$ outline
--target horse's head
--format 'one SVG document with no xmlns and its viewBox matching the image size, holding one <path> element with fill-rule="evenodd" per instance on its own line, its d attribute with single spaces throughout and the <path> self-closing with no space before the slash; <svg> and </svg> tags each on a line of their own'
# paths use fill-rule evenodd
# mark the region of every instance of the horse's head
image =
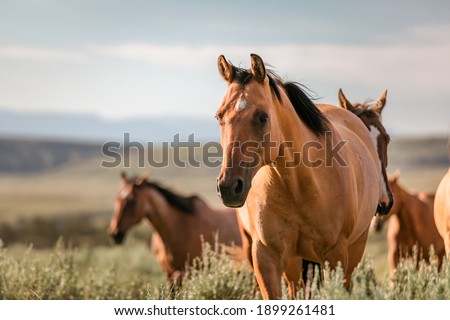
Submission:
<svg viewBox="0 0 450 320">
<path fill-rule="evenodd" d="M 277 140 L 275 127 L 278 123 L 272 120 L 275 116 L 273 110 L 274 100 L 273 96 L 274 84 L 268 83 L 275 80 L 268 77 L 263 61 L 259 56 L 251 54 L 251 70 L 245 70 L 234 66 L 221 55 L 218 59 L 218 68 L 221 75 L 228 84 L 227 92 L 216 115 L 221 127 L 221 142 L 223 150 L 223 161 L 221 171 L 217 181 L 217 190 L 224 204 L 230 207 L 240 207 L 244 204 L 251 186 L 251 182 L 257 171 L 264 165 L 269 164 L 276 158 L 278 150 L 271 146 L 271 141 Z"/>
<path fill-rule="evenodd" d="M 400 172 L 401 171 L 397 170 L 388 178 L 388 182 L 394 198 L 395 200 L 392 207 L 390 211 L 392 215 L 393 214 L 397 214 L 401 209 L 403 201 L 401 199 L 402 187 L 398 184 L 398 180 L 400 176 Z"/>
<path fill-rule="evenodd" d="M 379 99 L 374 104 L 360 103 L 354 105 L 347 100 L 340 88 L 339 93 L 339 102 L 341 107 L 350 111 L 359 117 L 368 129 L 372 138 L 378 154 L 383 178 L 383 191 L 382 198 L 377 209 L 377 214 L 386 215 L 390 212 L 394 200 L 388 181 L 386 170 L 388 163 L 388 145 L 390 141 L 390 137 L 381 121 L 381 114 L 386 104 L 387 89 L 384 91 Z"/>
<path fill-rule="evenodd" d="M 108 233 L 113 239 L 116 244 L 121 244 L 128 229 L 140 222 L 146 216 L 146 203 L 143 198 L 144 197 L 143 188 L 143 183 L 147 180 L 144 178 L 137 178 L 132 181 L 127 179 L 125 173 L 121 172 L 121 178 L 122 186 L 116 197 L 114 207 L 114 213 L 110 222 L 110 225 L 108 229 Z"/>
</svg>

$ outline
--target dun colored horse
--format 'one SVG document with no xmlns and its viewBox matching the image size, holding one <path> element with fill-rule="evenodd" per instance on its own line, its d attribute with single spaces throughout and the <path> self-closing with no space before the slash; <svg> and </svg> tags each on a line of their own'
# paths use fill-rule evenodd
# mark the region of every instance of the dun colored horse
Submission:
<svg viewBox="0 0 450 320">
<path fill-rule="evenodd" d="M 445 249 L 447 257 L 450 257 L 450 167 L 449 170 L 443 178 L 440 183 L 437 190 L 436 195 L 434 206 L 434 217 L 436 226 L 440 234 L 444 240 L 445 245 Z"/>
<path fill-rule="evenodd" d="M 371 104 L 367 102 L 353 104 L 348 101 L 341 88 L 338 94 L 340 107 L 348 110 L 360 118 L 367 128 L 377 148 L 378 155 L 385 188 L 384 192 L 388 194 L 389 198 L 389 202 L 387 206 L 382 203 L 379 204 L 377 212 L 379 213 L 378 217 L 382 218 L 390 212 L 394 200 L 392 194 L 388 181 L 386 169 L 388 165 L 388 145 L 390 141 L 390 137 L 381 121 L 381 115 L 386 103 L 387 90 L 384 91 L 380 97 L 375 103 Z"/>
<path fill-rule="evenodd" d="M 379 204 L 388 205 L 389 197 L 385 190 L 376 145 L 364 124 L 352 113 L 332 105 L 315 105 L 297 83 L 284 82 L 272 72 L 267 72 L 261 58 L 252 53 L 250 71 L 232 65 L 221 55 L 218 60 L 219 72 L 228 84 L 228 90 L 216 114 L 221 127 L 221 142 L 223 150 L 223 162 L 217 185 L 219 194 L 226 206 L 239 208 L 238 213 L 241 226 L 246 232 L 257 282 L 265 299 L 276 299 L 281 297 L 281 275 L 288 281 L 291 298 L 295 291 L 302 259 L 322 264 L 328 261 L 333 269 L 340 262 L 344 270 L 347 288 L 352 273 L 364 252 L 371 220 Z"/>
<path fill-rule="evenodd" d="M 191 263 L 193 259 L 201 255 L 202 245 L 202 240 L 213 245 L 216 239 L 221 244 L 228 246 L 241 246 L 241 239 L 235 210 L 227 209 L 216 210 L 209 207 L 203 200 L 196 196 L 185 197 L 176 194 L 152 181 L 148 181 L 144 178 L 127 179 L 123 172 L 121 176 L 122 186 L 115 200 L 115 211 L 109 226 L 109 234 L 117 244 L 122 242 L 127 231 L 144 219 L 148 220 L 153 228 L 152 249 L 162 269 L 167 275 L 170 282 L 181 281 L 181 276 L 187 264 Z"/>
<path fill-rule="evenodd" d="M 389 221 L 387 234 L 388 246 L 388 256 L 391 280 L 401 257 L 414 257 L 414 248 L 417 249 L 418 258 L 422 258 L 429 262 L 430 257 L 429 254 L 430 246 L 433 245 L 439 267 L 445 254 L 444 242 L 437 229 L 434 220 L 433 211 L 433 207 L 435 196 L 424 192 L 410 193 L 398 184 L 399 173 L 397 172 L 389 178 L 389 183 L 394 196 L 394 204 L 388 219 Z M 379 231 L 382 228 L 383 220 L 377 220 L 375 224 L 375 229 Z"/>
</svg>

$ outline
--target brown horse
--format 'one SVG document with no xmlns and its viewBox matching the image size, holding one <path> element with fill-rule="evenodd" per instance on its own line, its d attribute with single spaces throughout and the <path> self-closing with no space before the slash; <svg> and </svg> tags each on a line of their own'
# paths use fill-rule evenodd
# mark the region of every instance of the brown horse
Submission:
<svg viewBox="0 0 450 320">
<path fill-rule="evenodd" d="M 445 245 L 445 249 L 447 257 L 450 257 L 450 167 L 449 170 L 443 178 L 440 183 L 436 192 L 436 196 L 434 206 L 434 218 L 436 226 L 440 234 L 444 240 Z"/>
<path fill-rule="evenodd" d="M 419 257 L 429 261 L 430 257 L 429 254 L 430 246 L 433 245 L 439 267 L 445 254 L 444 242 L 437 229 L 434 220 L 433 211 L 433 207 L 435 196 L 424 192 L 410 193 L 398 184 L 399 173 L 397 172 L 389 178 L 389 183 L 394 196 L 394 204 L 388 218 L 389 222 L 387 234 L 388 248 L 388 256 L 391 280 L 393 278 L 394 272 L 399 262 L 401 257 L 414 257 L 414 248 L 416 248 Z M 377 220 L 374 227 L 377 231 L 381 230 L 384 220 Z"/>
<path fill-rule="evenodd" d="M 390 137 L 381 121 L 381 115 L 386 103 L 387 90 L 385 90 L 377 101 L 371 104 L 366 102 L 364 103 L 357 103 L 353 104 L 348 101 L 343 92 L 341 88 L 338 94 L 340 107 L 348 110 L 358 116 L 368 129 L 375 145 L 376 145 L 379 158 L 379 165 L 380 165 L 384 183 L 383 186 L 387 189 L 383 191 L 389 195 L 389 202 L 387 206 L 380 202 L 377 211 L 378 215 L 376 216 L 381 218 L 380 219 L 389 214 L 394 201 L 388 181 L 386 169 L 388 165 L 388 145 L 390 141 Z"/>
<path fill-rule="evenodd" d="M 167 275 L 170 282 L 181 281 L 181 276 L 187 264 L 191 264 L 193 259 L 201 255 L 202 245 L 202 240 L 213 245 L 216 239 L 221 244 L 228 246 L 241 246 L 241 239 L 235 210 L 229 209 L 216 210 L 209 207 L 203 200 L 196 196 L 184 197 L 176 194 L 153 181 L 149 181 L 145 178 L 127 179 L 123 172 L 121 176 L 122 186 L 115 200 L 115 211 L 110 223 L 108 232 L 117 244 L 122 242 L 128 229 L 147 218 L 153 228 L 152 243 L 152 249 L 162 269 Z"/>
<path fill-rule="evenodd" d="M 366 126 L 353 114 L 336 106 L 326 105 L 316 106 L 296 83 L 284 82 L 273 73 L 267 73 L 261 57 L 251 54 L 251 70 L 245 70 L 232 65 L 221 55 L 218 60 L 219 72 L 228 84 L 228 90 L 216 115 L 221 127 L 221 142 L 223 150 L 223 161 L 217 188 L 225 206 L 238 208 L 239 221 L 246 233 L 256 278 L 264 299 L 275 299 L 281 296 L 281 274 L 287 279 L 291 298 L 295 291 L 302 259 L 322 264 L 328 261 L 333 269 L 340 262 L 344 270 L 347 288 L 352 272 L 363 256 L 370 223 L 379 203 L 389 204 L 389 195 L 383 191 L 383 181 L 376 148 Z"/>
</svg>

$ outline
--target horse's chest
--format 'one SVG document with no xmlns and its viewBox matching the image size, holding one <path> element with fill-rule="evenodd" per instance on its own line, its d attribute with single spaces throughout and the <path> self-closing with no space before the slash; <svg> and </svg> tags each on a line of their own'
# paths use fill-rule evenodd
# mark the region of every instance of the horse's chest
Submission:
<svg viewBox="0 0 450 320">
<path fill-rule="evenodd" d="M 251 228 L 250 227 L 250 220 L 249 213 L 246 206 L 243 207 L 238 209 L 238 212 L 240 223 L 242 227 L 245 231 L 250 232 Z"/>
</svg>

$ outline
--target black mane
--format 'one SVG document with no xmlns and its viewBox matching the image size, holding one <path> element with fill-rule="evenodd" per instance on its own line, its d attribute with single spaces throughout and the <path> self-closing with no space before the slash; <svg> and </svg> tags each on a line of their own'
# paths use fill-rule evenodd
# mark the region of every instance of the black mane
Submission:
<svg viewBox="0 0 450 320">
<path fill-rule="evenodd" d="M 279 85 L 283 88 L 299 117 L 312 132 L 317 135 L 323 135 L 328 129 L 328 121 L 303 89 L 304 86 L 296 82 L 284 82 L 277 74 L 272 71 L 268 71 L 269 85 L 273 93 L 276 97 L 278 101 L 281 101 L 281 97 L 278 85 Z M 233 82 L 239 83 L 241 86 L 245 86 L 252 78 L 252 73 L 248 70 L 233 66 Z"/>
<path fill-rule="evenodd" d="M 145 181 L 145 185 L 152 188 L 156 189 L 166 200 L 171 206 L 179 210 L 184 213 L 191 214 L 195 213 L 195 206 L 194 202 L 199 198 L 196 196 L 189 196 L 187 197 L 176 194 L 172 191 L 163 187 L 159 184 L 155 182 L 149 181 Z"/>
<path fill-rule="evenodd" d="M 147 181 L 147 185 L 154 188 L 159 191 L 171 206 L 178 209 L 182 212 L 187 213 L 195 213 L 195 208 L 194 201 L 199 198 L 196 196 L 191 196 L 187 197 L 181 196 L 168 189 L 161 187 L 158 183 L 154 182 Z"/>
</svg>

